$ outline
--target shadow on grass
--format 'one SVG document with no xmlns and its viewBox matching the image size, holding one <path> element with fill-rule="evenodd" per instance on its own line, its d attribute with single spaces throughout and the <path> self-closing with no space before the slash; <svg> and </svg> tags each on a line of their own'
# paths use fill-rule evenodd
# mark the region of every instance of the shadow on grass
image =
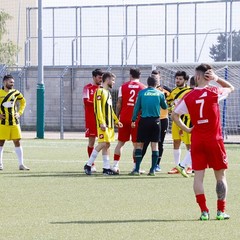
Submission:
<svg viewBox="0 0 240 240">
<path fill-rule="evenodd" d="M 50 222 L 50 224 L 111 224 L 128 223 L 145 223 L 158 222 L 156 223 L 165 222 L 181 222 L 190 221 L 188 222 L 196 221 L 200 221 L 197 219 L 161 219 L 141 219 L 137 220 L 104 220 L 84 221 L 72 221 L 54 222 Z"/>
</svg>

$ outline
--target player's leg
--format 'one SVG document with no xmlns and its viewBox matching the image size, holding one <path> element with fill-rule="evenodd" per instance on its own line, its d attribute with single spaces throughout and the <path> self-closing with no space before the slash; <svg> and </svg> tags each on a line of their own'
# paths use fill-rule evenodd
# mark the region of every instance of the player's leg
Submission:
<svg viewBox="0 0 240 240">
<path fill-rule="evenodd" d="M 196 201 L 198 204 L 201 210 L 201 215 L 200 220 L 209 220 L 209 210 L 206 204 L 206 199 L 204 191 L 203 181 L 205 173 L 205 170 L 197 170 L 196 172 L 195 170 L 194 182 L 193 187 L 196 199 Z"/>
<path fill-rule="evenodd" d="M 148 175 L 153 176 L 155 175 L 155 170 L 159 154 L 158 147 L 158 142 L 151 142 L 152 158 L 152 162 L 150 170 Z"/>
<path fill-rule="evenodd" d="M 23 153 L 23 149 L 20 143 L 21 135 L 21 130 L 19 125 L 14 125 L 16 126 L 10 126 L 11 130 L 11 138 L 9 138 L 13 141 L 15 148 L 15 152 L 17 156 L 19 165 L 19 170 L 31 170 L 26 166 L 24 164 Z"/>
<path fill-rule="evenodd" d="M 168 118 L 165 118 L 160 120 L 161 126 L 161 130 L 160 139 L 161 139 L 158 143 L 158 147 L 159 155 L 157 163 L 155 170 L 157 172 L 161 171 L 161 167 L 160 164 L 162 157 L 164 149 L 163 145 L 164 143 L 165 137 L 167 132 L 168 124 Z"/>
<path fill-rule="evenodd" d="M 3 148 L 5 141 L 6 140 L 0 140 L 0 170 L 3 170 Z"/>
<path fill-rule="evenodd" d="M 172 125 L 172 131 L 173 147 L 173 153 L 175 166 L 177 166 L 180 162 L 181 152 L 181 147 L 180 149 L 181 141 L 180 130 L 178 126 L 173 122 Z M 170 174 L 174 174 L 179 173 L 178 171 L 175 167 L 169 171 L 168 173 Z"/>
<path fill-rule="evenodd" d="M 219 220 L 223 220 L 231 218 L 225 213 L 226 203 L 227 192 L 228 188 L 227 183 L 225 171 L 225 169 L 220 169 L 222 170 L 214 170 L 214 172 L 216 180 L 216 191 L 218 200 L 217 201 L 217 217 L 215 217 Z"/>
<path fill-rule="evenodd" d="M 123 145 L 124 147 L 125 142 L 119 141 L 118 139 L 118 142 L 115 148 L 114 153 L 114 162 L 112 168 L 113 171 L 118 171 L 119 173 L 119 161 L 121 157 L 122 151 Z"/>
</svg>

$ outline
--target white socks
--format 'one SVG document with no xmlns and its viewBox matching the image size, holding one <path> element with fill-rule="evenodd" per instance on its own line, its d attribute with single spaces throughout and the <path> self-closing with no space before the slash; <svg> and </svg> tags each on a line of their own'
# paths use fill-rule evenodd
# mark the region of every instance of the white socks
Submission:
<svg viewBox="0 0 240 240">
<path fill-rule="evenodd" d="M 181 149 L 174 149 L 173 152 L 175 165 L 177 166 L 180 162 L 181 153 Z"/>
<path fill-rule="evenodd" d="M 187 152 L 182 162 L 180 163 L 183 168 L 184 166 L 184 168 L 192 165 L 191 155 L 190 151 L 187 151 Z"/>
<path fill-rule="evenodd" d="M 88 166 L 92 166 L 92 165 L 97 157 L 98 153 L 98 150 L 97 152 L 94 148 L 89 159 L 87 163 Z"/>
<path fill-rule="evenodd" d="M 109 155 L 102 155 L 103 159 L 103 168 L 108 169 L 110 169 L 110 166 Z"/>
<path fill-rule="evenodd" d="M 3 147 L 0 147 L 0 165 L 3 165 L 3 159 L 2 161 L 3 157 Z"/>
<path fill-rule="evenodd" d="M 19 165 L 23 165 L 23 150 L 21 146 L 19 147 L 15 147 L 15 151 L 18 159 Z"/>
</svg>

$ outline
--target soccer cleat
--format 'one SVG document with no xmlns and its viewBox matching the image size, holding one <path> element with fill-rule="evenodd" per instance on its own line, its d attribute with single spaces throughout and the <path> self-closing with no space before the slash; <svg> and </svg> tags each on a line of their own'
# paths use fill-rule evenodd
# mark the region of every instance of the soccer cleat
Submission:
<svg viewBox="0 0 240 240">
<path fill-rule="evenodd" d="M 110 169 L 109 169 L 103 168 L 103 175 L 117 175 Z"/>
<path fill-rule="evenodd" d="M 129 175 L 134 176 L 140 176 L 140 172 L 138 172 L 134 170 L 133 171 L 129 173 Z"/>
<path fill-rule="evenodd" d="M 150 172 L 149 171 L 148 176 L 155 176 L 155 173 L 154 172 Z"/>
<path fill-rule="evenodd" d="M 27 171 L 31 169 L 26 166 L 22 164 L 20 165 L 19 166 L 19 170 L 27 170 Z"/>
<path fill-rule="evenodd" d="M 169 171 L 168 170 L 168 174 L 179 174 L 179 172 L 176 168 L 175 166 L 174 168 Z"/>
<path fill-rule="evenodd" d="M 93 173 L 97 172 L 95 165 L 92 165 L 91 170 L 92 174 Z"/>
<path fill-rule="evenodd" d="M 204 221 L 206 221 L 210 219 L 210 214 L 208 212 L 204 211 L 201 213 L 200 219 L 199 217 L 199 220 Z"/>
<path fill-rule="evenodd" d="M 87 163 L 84 167 L 84 171 L 86 175 L 91 175 L 92 174 L 91 170 L 91 166 L 88 166 Z"/>
<path fill-rule="evenodd" d="M 3 164 L 0 164 L 0 170 L 3 170 Z"/>
<path fill-rule="evenodd" d="M 184 168 L 179 165 L 175 167 L 177 168 L 175 169 L 177 169 L 179 173 L 181 173 L 182 176 L 187 178 L 190 176 L 186 173 L 185 169 L 186 168 Z"/>
<path fill-rule="evenodd" d="M 114 166 L 112 167 L 111 168 L 111 169 L 114 174 L 115 175 L 119 175 L 120 171 L 120 169 L 118 167 Z"/>
<path fill-rule="evenodd" d="M 161 169 L 160 165 L 156 165 L 155 170 L 155 172 L 160 172 L 161 170 Z"/>
<path fill-rule="evenodd" d="M 230 218 L 230 216 L 224 212 L 221 211 L 217 211 L 217 214 L 216 219 L 219 220 L 226 220 Z"/>
<path fill-rule="evenodd" d="M 141 169 L 139 169 L 139 174 L 143 174 L 147 171 Z M 132 172 L 136 171 L 135 170 L 135 168 L 133 168 Z"/>
</svg>

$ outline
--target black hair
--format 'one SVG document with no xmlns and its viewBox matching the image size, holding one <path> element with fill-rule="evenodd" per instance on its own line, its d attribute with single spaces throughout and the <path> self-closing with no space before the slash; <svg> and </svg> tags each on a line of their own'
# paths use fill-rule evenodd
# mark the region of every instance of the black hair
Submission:
<svg viewBox="0 0 240 240">
<path fill-rule="evenodd" d="M 154 75 L 160 75 L 160 71 L 158 70 L 152 70 L 151 74 Z"/>
<path fill-rule="evenodd" d="M 102 76 L 102 80 L 104 83 L 106 79 L 109 78 L 116 78 L 116 75 L 110 72 L 105 72 Z"/>
<path fill-rule="evenodd" d="M 177 76 L 182 76 L 186 82 L 189 78 L 189 77 L 185 71 L 177 71 L 175 75 L 175 79 Z"/>
<path fill-rule="evenodd" d="M 158 81 L 156 77 L 150 76 L 149 76 L 147 80 L 147 83 L 149 87 L 156 87 L 158 83 Z"/>
<path fill-rule="evenodd" d="M 208 64 L 205 64 L 203 63 L 201 64 L 195 68 L 196 71 L 200 71 L 200 72 L 204 73 L 208 70 L 213 68 Z"/>
<path fill-rule="evenodd" d="M 141 72 L 139 68 L 130 68 L 130 76 L 131 74 L 132 78 L 137 79 L 139 79 L 141 75 Z"/>
<path fill-rule="evenodd" d="M 193 75 L 190 79 L 190 84 L 189 82 L 190 86 L 196 86 L 195 77 Z"/>
<path fill-rule="evenodd" d="M 12 75 L 8 74 L 7 76 L 6 74 L 3 78 L 3 82 L 4 81 L 11 79 L 14 79 Z"/>
<path fill-rule="evenodd" d="M 98 69 L 93 70 L 92 73 L 93 78 L 94 77 L 98 76 L 102 76 L 103 75 L 103 71 L 102 70 L 97 68 Z"/>
</svg>

